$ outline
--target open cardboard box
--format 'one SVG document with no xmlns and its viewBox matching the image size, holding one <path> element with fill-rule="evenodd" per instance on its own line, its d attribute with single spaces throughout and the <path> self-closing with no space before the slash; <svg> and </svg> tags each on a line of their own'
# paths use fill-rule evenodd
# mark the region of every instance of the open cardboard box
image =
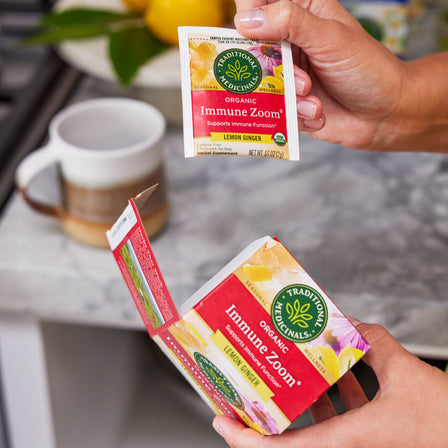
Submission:
<svg viewBox="0 0 448 448">
<path fill-rule="evenodd" d="M 140 219 L 139 210 L 157 186 L 153 186 L 132 200 L 107 235 L 109 244 L 149 334 L 200 395 L 217 414 L 226 414 L 239 419 L 263 434 L 281 433 L 364 355 L 370 347 L 349 321 L 278 240 L 267 236 L 256 240 L 241 252 L 177 309 L 170 295 Z"/>
</svg>

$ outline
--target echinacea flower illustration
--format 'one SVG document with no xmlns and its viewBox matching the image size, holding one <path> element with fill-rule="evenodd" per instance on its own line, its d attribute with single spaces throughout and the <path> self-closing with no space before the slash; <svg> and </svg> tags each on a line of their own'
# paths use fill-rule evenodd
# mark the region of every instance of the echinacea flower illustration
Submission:
<svg viewBox="0 0 448 448">
<path fill-rule="evenodd" d="M 313 342 L 313 345 L 326 345 L 331 347 L 337 355 L 346 347 L 349 347 L 361 350 L 365 353 L 369 349 L 369 345 L 345 316 L 333 315 L 331 320 L 323 334 Z"/>
<path fill-rule="evenodd" d="M 274 68 L 282 63 L 282 59 L 281 48 L 279 45 L 264 44 L 260 44 L 250 48 L 247 50 L 256 57 L 259 62 L 264 73 L 269 72 L 269 74 L 273 74 Z"/>
<path fill-rule="evenodd" d="M 277 422 L 267 411 L 263 409 L 262 405 L 257 401 L 252 401 L 241 395 L 242 399 L 244 403 L 244 411 L 252 422 L 259 425 L 270 434 L 278 434 L 279 430 L 277 427 Z"/>
</svg>

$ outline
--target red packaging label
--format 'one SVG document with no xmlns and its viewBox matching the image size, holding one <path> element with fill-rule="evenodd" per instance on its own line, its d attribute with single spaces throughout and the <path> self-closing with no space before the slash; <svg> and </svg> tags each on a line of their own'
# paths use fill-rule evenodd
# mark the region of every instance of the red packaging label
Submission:
<svg viewBox="0 0 448 448">
<path fill-rule="evenodd" d="M 236 346 L 246 361 L 257 373 L 274 393 L 272 399 L 283 412 L 289 420 L 293 421 L 296 417 L 302 413 L 326 390 L 330 387 L 329 383 L 317 372 L 315 368 L 293 343 L 282 338 L 272 338 L 277 336 L 269 314 L 258 303 L 254 297 L 235 275 L 231 275 L 223 282 L 204 300 L 194 308 L 214 331 L 220 330 L 232 344 Z"/>
<path fill-rule="evenodd" d="M 264 93 L 247 93 L 244 98 L 238 95 L 223 91 L 209 92 L 201 90 L 192 91 L 193 121 L 194 137 L 209 137 L 215 132 L 226 134 L 227 138 L 235 142 L 262 142 L 262 135 L 266 135 L 272 141 L 276 133 L 282 133 L 287 139 L 285 108 L 283 96 Z M 252 134 L 258 135 L 251 138 L 243 136 Z"/>
</svg>

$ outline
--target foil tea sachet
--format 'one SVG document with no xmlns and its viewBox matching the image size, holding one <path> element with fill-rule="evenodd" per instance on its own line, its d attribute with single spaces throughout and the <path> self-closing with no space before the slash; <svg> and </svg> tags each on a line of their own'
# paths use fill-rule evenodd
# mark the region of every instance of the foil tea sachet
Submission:
<svg viewBox="0 0 448 448">
<path fill-rule="evenodd" d="M 292 56 L 290 44 L 285 41 L 263 41 L 244 38 L 235 29 L 202 27 L 179 27 L 179 41 L 181 64 L 185 157 L 191 157 L 206 155 L 243 155 L 269 157 L 290 160 L 299 160 L 299 140 Z"/>
</svg>

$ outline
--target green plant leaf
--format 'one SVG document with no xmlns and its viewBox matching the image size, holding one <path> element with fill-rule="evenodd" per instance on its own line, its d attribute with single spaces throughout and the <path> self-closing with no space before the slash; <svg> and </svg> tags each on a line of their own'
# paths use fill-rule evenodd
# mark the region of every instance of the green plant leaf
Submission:
<svg viewBox="0 0 448 448">
<path fill-rule="evenodd" d="M 74 25 L 62 27 L 52 27 L 26 39 L 21 42 L 21 46 L 41 45 L 52 44 L 64 41 L 65 40 L 76 40 L 97 37 L 108 34 L 109 31 L 106 25 L 102 24 L 92 24 L 90 25 Z"/>
<path fill-rule="evenodd" d="M 39 21 L 39 27 L 65 26 L 98 24 L 102 23 L 103 24 L 125 20 L 141 17 L 138 14 L 130 12 L 118 12 L 107 10 L 84 8 L 75 8 L 59 11 L 52 11 L 47 14 Z"/>
<path fill-rule="evenodd" d="M 169 46 L 155 38 L 145 26 L 135 28 L 125 28 L 110 33 L 109 40 L 109 55 L 114 69 L 121 84 L 125 86 L 129 85 L 137 73 L 140 67 L 153 57 L 165 51 Z"/>
<path fill-rule="evenodd" d="M 143 21 L 142 17 L 135 13 L 122 12 L 118 12 L 107 10 L 75 8 L 62 11 L 51 12 L 45 15 L 41 20 L 37 29 L 36 34 L 22 41 L 20 46 L 41 45 L 53 44 L 67 40 L 75 40 L 92 38 L 102 36 L 109 33 L 114 27 L 127 23 L 131 20 L 136 20 Z"/>
</svg>

